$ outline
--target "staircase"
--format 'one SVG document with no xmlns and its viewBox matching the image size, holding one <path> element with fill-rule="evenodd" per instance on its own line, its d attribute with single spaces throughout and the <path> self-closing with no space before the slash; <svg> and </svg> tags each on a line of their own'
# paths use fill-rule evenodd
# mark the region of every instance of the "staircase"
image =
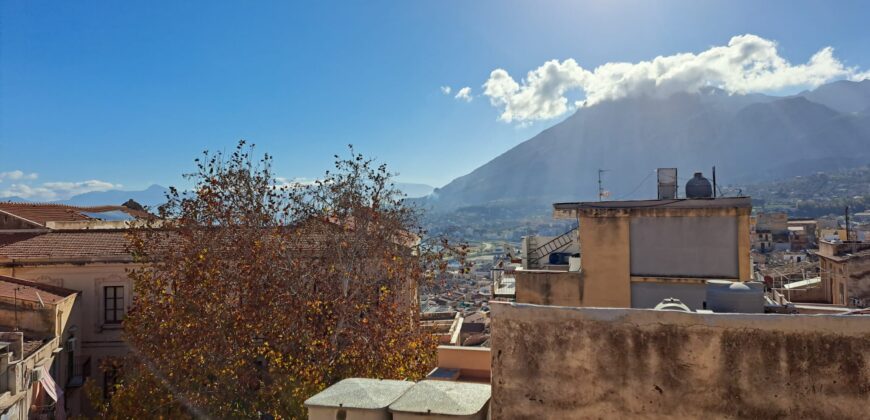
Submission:
<svg viewBox="0 0 870 420">
<path fill-rule="evenodd" d="M 558 236 L 529 252 L 528 256 L 529 262 L 529 267 L 538 267 L 542 259 L 548 257 L 551 253 L 559 251 L 568 247 L 576 238 L 578 227 L 575 227 L 559 236 Z"/>
</svg>

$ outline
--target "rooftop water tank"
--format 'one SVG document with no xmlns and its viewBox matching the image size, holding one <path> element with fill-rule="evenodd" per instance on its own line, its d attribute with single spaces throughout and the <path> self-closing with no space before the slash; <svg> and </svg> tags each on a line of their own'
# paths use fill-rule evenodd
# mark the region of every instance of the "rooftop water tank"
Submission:
<svg viewBox="0 0 870 420">
<path fill-rule="evenodd" d="M 711 182 L 703 176 L 701 172 L 696 172 L 693 177 L 686 183 L 685 190 L 686 197 L 690 199 L 705 198 L 713 198 L 713 190 Z"/>
<path fill-rule="evenodd" d="M 764 313 L 764 290 L 763 283 L 757 282 L 735 282 L 724 280 L 708 280 L 706 291 L 706 309 L 719 313 Z"/>
<path fill-rule="evenodd" d="M 677 311 L 688 312 L 692 312 L 690 308 L 683 303 L 677 298 L 666 298 L 654 307 L 655 310 Z"/>
</svg>

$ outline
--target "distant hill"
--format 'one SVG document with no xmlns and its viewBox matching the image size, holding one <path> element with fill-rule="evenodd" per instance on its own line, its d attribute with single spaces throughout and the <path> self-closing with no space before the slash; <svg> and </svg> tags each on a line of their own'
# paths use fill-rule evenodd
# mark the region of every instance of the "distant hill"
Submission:
<svg viewBox="0 0 870 420">
<path fill-rule="evenodd" d="M 165 202 L 165 194 L 167 188 L 154 184 L 143 190 L 135 190 L 131 191 L 119 190 L 111 190 L 95 192 L 90 192 L 76 195 L 66 200 L 60 200 L 56 203 L 81 206 L 102 205 L 119 205 L 131 199 L 145 206 L 155 207 Z"/>
<path fill-rule="evenodd" d="M 475 205 L 519 206 L 528 204 L 597 199 L 598 169 L 609 170 L 603 174 L 603 187 L 611 193 L 610 199 L 655 198 L 655 167 L 678 167 L 681 188 L 694 171 L 702 171 L 709 176 L 710 168 L 716 165 L 718 179 L 722 185 L 852 167 L 870 162 L 870 113 L 842 111 L 865 108 L 862 97 L 870 82 L 859 82 L 836 82 L 802 94 L 783 98 L 760 95 L 729 95 L 714 89 L 696 94 L 677 94 L 665 99 L 642 97 L 605 102 L 579 109 L 570 117 L 509 150 L 468 174 L 455 179 L 418 203 L 438 211 L 448 211 Z M 851 94 L 834 95 L 828 91 L 847 91 Z"/>
<path fill-rule="evenodd" d="M 425 196 L 431 193 L 435 188 L 427 184 L 395 182 L 395 187 L 397 188 L 410 198 L 421 197 Z"/>
<path fill-rule="evenodd" d="M 131 199 L 145 206 L 156 207 L 165 202 L 165 194 L 167 188 L 154 184 L 143 190 L 134 190 L 130 191 L 122 190 L 112 190 L 92 192 L 85 193 L 73 196 L 69 199 L 52 201 L 52 203 L 80 206 L 111 205 L 120 205 Z M 30 202 L 34 201 L 18 197 L 4 197 L 0 201 L 25 202 Z"/>
</svg>

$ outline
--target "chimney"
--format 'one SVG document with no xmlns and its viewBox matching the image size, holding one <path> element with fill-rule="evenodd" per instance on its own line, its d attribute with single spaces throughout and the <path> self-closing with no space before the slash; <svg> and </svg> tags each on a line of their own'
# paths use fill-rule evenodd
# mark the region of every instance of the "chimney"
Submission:
<svg viewBox="0 0 870 420">
<path fill-rule="evenodd" d="M 657 178 L 658 200 L 677 199 L 677 168 L 657 168 Z"/>
</svg>

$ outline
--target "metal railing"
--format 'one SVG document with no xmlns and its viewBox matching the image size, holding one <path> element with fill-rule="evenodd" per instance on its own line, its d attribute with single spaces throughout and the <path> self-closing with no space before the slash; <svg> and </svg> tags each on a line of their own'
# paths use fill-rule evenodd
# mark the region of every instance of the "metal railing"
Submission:
<svg viewBox="0 0 870 420">
<path fill-rule="evenodd" d="M 537 265 L 541 259 L 548 256 L 552 253 L 565 248 L 573 242 L 575 233 L 578 229 L 577 225 L 570 230 L 556 237 L 531 251 L 529 254 L 529 266 Z"/>
</svg>

